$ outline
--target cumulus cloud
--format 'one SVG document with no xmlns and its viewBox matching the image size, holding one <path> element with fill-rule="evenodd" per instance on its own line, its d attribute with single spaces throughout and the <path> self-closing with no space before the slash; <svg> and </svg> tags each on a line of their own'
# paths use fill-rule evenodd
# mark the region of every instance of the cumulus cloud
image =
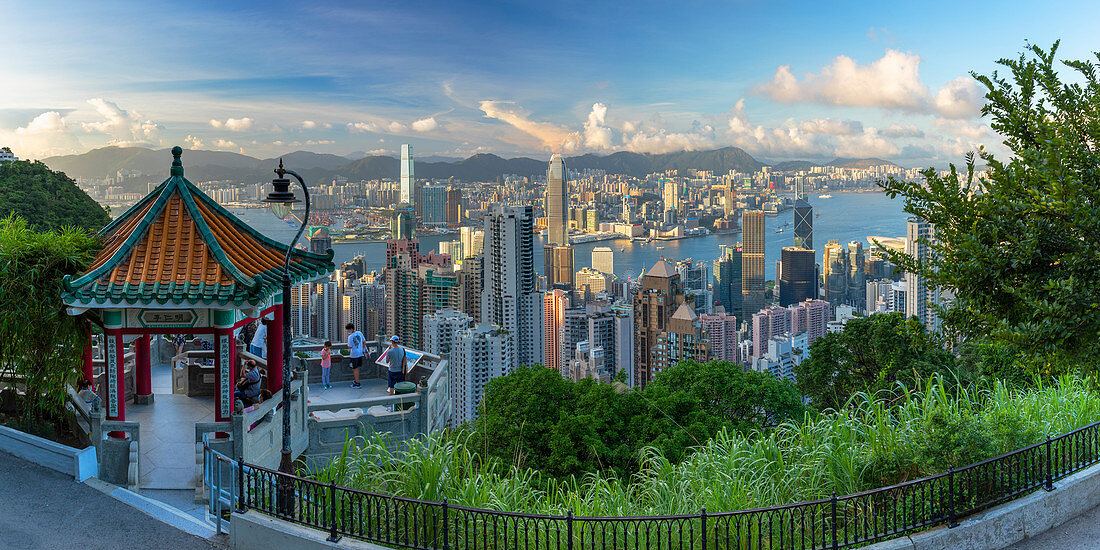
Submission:
<svg viewBox="0 0 1100 550">
<path fill-rule="evenodd" d="M 64 119 L 58 111 L 48 111 L 37 116 L 24 127 L 20 127 L 15 130 L 15 133 L 21 135 L 31 135 L 45 133 L 63 132 L 67 129 L 67 125 Z"/>
<path fill-rule="evenodd" d="M 977 140 L 991 137 L 993 133 L 990 127 L 980 123 L 970 123 L 964 120 L 937 118 L 933 123 L 936 128 L 945 134 L 967 138 L 973 140 Z"/>
<path fill-rule="evenodd" d="M 302 122 L 301 127 L 304 129 L 313 129 L 317 128 L 317 123 L 313 121 L 309 120 L 307 120 Z"/>
<path fill-rule="evenodd" d="M 892 138 L 920 138 L 924 137 L 924 132 L 920 129 L 913 125 L 903 125 L 893 124 L 887 127 L 879 129 L 879 134 L 885 137 Z"/>
<path fill-rule="evenodd" d="M 809 73 L 801 81 L 792 73 L 789 65 L 779 66 L 771 82 L 760 85 L 757 91 L 780 103 L 813 103 L 831 105 L 870 106 L 909 111 L 924 110 L 929 100 L 929 91 L 919 78 L 920 56 L 889 49 L 884 56 L 868 65 L 859 65 L 852 59 L 843 55 L 836 57 L 832 64 L 824 67 L 817 73 Z"/>
<path fill-rule="evenodd" d="M 439 125 L 433 116 L 418 120 L 411 123 L 410 126 L 414 131 L 421 132 L 427 132 L 436 129 Z"/>
<path fill-rule="evenodd" d="M 405 125 L 397 121 L 391 121 L 387 126 L 388 131 L 392 133 L 397 133 L 406 130 Z"/>
<path fill-rule="evenodd" d="M 114 144 L 159 142 L 157 135 L 161 127 L 151 120 L 145 119 L 137 112 L 124 110 L 114 103 L 101 98 L 94 98 L 87 101 L 104 120 L 95 122 L 82 123 L 81 127 L 87 132 L 103 133 L 111 137 L 109 143 Z"/>
<path fill-rule="evenodd" d="M 354 133 L 371 132 L 377 132 L 381 129 L 378 124 L 371 122 L 356 122 L 352 123 L 347 123 L 348 130 Z"/>
<path fill-rule="evenodd" d="M 823 119 L 813 119 L 802 121 L 799 126 L 801 131 L 815 134 L 838 135 L 849 135 L 863 133 L 863 127 L 860 121 L 844 120 L 833 118 L 827 118 Z"/>
<path fill-rule="evenodd" d="M 613 148 L 612 139 L 612 129 L 604 125 L 608 108 L 603 102 L 597 102 L 593 106 L 584 125 L 583 133 L 584 137 L 584 145 L 591 149 L 606 150 Z"/>
<path fill-rule="evenodd" d="M 189 149 L 194 150 L 202 149 L 205 145 L 201 139 L 192 135 L 188 135 L 184 140 L 189 145 Z"/>
<path fill-rule="evenodd" d="M 623 148 L 632 152 L 645 153 L 663 153 L 687 150 L 698 150 L 716 147 L 715 134 L 714 128 L 709 125 L 698 125 L 690 132 L 673 132 L 660 128 L 649 127 L 623 136 Z"/>
<path fill-rule="evenodd" d="M 223 139 L 218 139 L 213 142 L 215 147 L 223 149 L 230 149 L 239 148 L 238 144 L 232 141 Z"/>
<path fill-rule="evenodd" d="M 480 108 L 483 112 L 485 117 L 500 120 L 512 126 L 537 140 L 544 147 L 556 151 L 560 150 L 564 152 L 566 147 L 576 147 L 576 133 L 556 124 L 531 120 L 529 113 L 510 102 L 502 101 L 485 100 L 480 102 Z"/>
<path fill-rule="evenodd" d="M 936 94 L 934 100 L 935 109 L 942 117 L 951 118 L 972 118 L 978 116 L 982 107 L 985 103 L 983 91 L 975 80 L 968 76 L 962 76 L 946 83 Z"/>
<path fill-rule="evenodd" d="M 223 122 L 215 119 L 210 120 L 210 125 L 215 128 L 219 129 L 224 128 L 231 131 L 243 131 L 252 127 L 255 121 L 247 116 L 242 118 L 229 118 Z"/>
</svg>

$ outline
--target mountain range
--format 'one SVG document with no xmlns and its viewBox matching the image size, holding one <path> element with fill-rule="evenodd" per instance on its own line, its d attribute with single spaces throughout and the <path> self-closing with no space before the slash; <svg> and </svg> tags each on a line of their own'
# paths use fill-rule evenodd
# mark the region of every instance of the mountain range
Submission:
<svg viewBox="0 0 1100 550">
<path fill-rule="evenodd" d="M 286 168 L 295 170 L 310 182 L 328 181 L 338 175 L 353 181 L 386 178 L 396 179 L 399 175 L 399 159 L 388 156 L 367 156 L 354 160 L 337 155 L 298 151 L 274 158 L 261 159 L 232 152 L 189 150 L 184 153 L 183 160 L 187 176 L 194 181 L 231 180 L 253 182 L 269 180 L 281 157 Z M 688 151 L 660 154 L 618 152 L 604 156 L 590 154 L 566 158 L 566 165 L 573 170 L 592 169 L 638 177 L 665 171 L 695 169 L 724 173 L 733 170 L 753 172 L 768 164 L 778 170 L 801 170 L 824 164 L 807 161 L 790 161 L 772 164 L 761 162 L 736 146 L 704 151 Z M 42 160 L 46 165 L 76 178 L 98 179 L 125 170 L 139 171 L 154 181 L 167 177 L 171 159 L 170 150 L 112 146 L 92 150 L 82 154 L 50 157 Z M 506 159 L 493 154 L 480 153 L 468 158 L 449 160 L 445 157 L 429 157 L 415 162 L 416 178 L 445 179 L 452 177 L 464 181 L 492 181 L 504 174 L 527 176 L 543 175 L 548 160 L 523 157 Z M 824 165 L 856 168 L 893 163 L 880 159 L 858 159 L 838 158 Z"/>
</svg>

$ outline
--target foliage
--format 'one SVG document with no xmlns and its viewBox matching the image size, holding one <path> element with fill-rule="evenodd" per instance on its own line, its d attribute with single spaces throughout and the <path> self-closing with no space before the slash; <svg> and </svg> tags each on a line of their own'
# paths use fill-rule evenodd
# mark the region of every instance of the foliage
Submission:
<svg viewBox="0 0 1100 550">
<path fill-rule="evenodd" d="M 87 323 L 80 318 L 68 315 L 60 298 L 62 277 L 82 271 L 98 249 L 98 240 L 83 229 L 69 228 L 44 233 L 36 232 L 20 217 L 8 216 L 0 221 L 0 335 L 0 379 L 10 380 L 22 385 L 26 393 L 25 411 L 28 418 L 57 419 L 64 412 L 65 384 L 71 382 L 80 363 L 88 330 Z"/>
<path fill-rule="evenodd" d="M 1030 355 L 1031 374 L 1052 375 L 1097 361 L 1095 341 L 1100 329 L 1100 233 L 1100 149 L 1100 78 L 1097 59 L 1056 62 L 1057 42 L 1048 50 L 1029 44 L 1019 58 L 998 60 L 1009 74 L 973 75 L 985 87 L 987 103 L 981 111 L 1012 153 L 1006 161 L 981 148 L 977 154 L 990 170 L 984 177 L 976 177 L 974 154 L 967 155 L 965 172 L 954 167 L 943 177 L 932 169 L 923 172 L 924 182 L 908 182 L 891 178 L 880 184 L 891 196 L 903 195 L 906 211 L 931 223 L 936 231 L 930 258 L 923 262 L 899 252 L 889 252 L 889 259 L 907 272 L 921 273 L 929 282 L 954 294 L 952 306 L 942 314 L 947 327 L 966 338 L 988 337 Z M 1065 67 L 1070 74 L 1065 80 L 1059 71 Z"/>
<path fill-rule="evenodd" d="M 939 346 L 916 319 L 905 319 L 901 312 L 852 318 L 842 332 L 827 334 L 810 345 L 810 356 L 794 368 L 799 389 L 818 408 L 839 408 L 853 395 L 859 392 L 875 393 L 879 390 L 892 388 L 898 381 L 910 387 L 919 380 L 933 373 L 953 373 L 954 361 L 952 354 Z"/>
<path fill-rule="evenodd" d="M 42 231 L 74 227 L 97 231 L 111 221 L 107 211 L 76 186 L 73 180 L 61 172 L 53 171 L 40 162 L 18 161 L 0 164 L 0 216 L 15 214 L 25 219 L 31 229 Z"/>
<path fill-rule="evenodd" d="M 577 382 L 563 379 L 556 371 L 539 366 L 524 367 L 488 383 L 478 419 L 470 425 L 472 442 L 482 455 L 559 477 L 598 471 L 620 476 L 635 472 L 641 465 L 643 447 L 653 446 L 674 463 L 682 459 L 691 447 L 698 446 L 723 429 L 746 431 L 802 416 L 801 400 L 793 385 L 763 373 L 744 372 L 739 366 L 724 362 L 701 363 L 680 362 L 659 375 L 643 390 L 631 390 L 620 384 L 615 386 L 588 380 Z"/>
<path fill-rule="evenodd" d="M 454 505 L 522 512 L 609 516 L 697 513 L 704 505 L 708 511 L 728 511 L 826 498 L 833 492 L 848 494 L 943 471 L 1042 440 L 1043 436 L 1061 434 L 1090 423 L 1100 416 L 1100 394 L 1089 381 L 1068 377 L 1030 389 L 1013 389 L 999 382 L 985 389 L 968 389 L 934 376 L 911 389 L 899 385 L 888 390 L 893 398 L 884 400 L 861 393 L 854 396 L 842 411 L 807 416 L 803 421 L 783 423 L 774 430 L 746 435 L 725 429 L 678 461 L 671 460 L 656 448 L 645 448 L 640 471 L 628 478 L 609 477 L 600 472 L 557 479 L 501 458 L 479 454 L 478 434 L 466 431 L 411 440 L 402 449 L 380 434 L 353 441 L 346 453 L 316 475 L 320 479 L 371 491 L 436 501 L 446 498 Z"/>
</svg>

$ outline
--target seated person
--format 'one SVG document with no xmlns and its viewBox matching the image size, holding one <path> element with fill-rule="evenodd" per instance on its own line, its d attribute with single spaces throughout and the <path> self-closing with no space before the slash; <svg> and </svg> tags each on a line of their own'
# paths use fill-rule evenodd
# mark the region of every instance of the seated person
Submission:
<svg viewBox="0 0 1100 550">
<path fill-rule="evenodd" d="M 236 384 L 235 399 L 239 399 L 246 405 L 255 402 L 262 390 L 261 384 L 262 380 L 262 376 L 261 371 L 254 360 L 247 360 L 244 365 L 244 372 Z"/>
<path fill-rule="evenodd" d="M 77 396 L 85 402 L 89 407 L 98 399 L 98 395 L 93 390 L 92 382 L 85 378 L 82 378 L 78 383 L 78 387 Z"/>
</svg>

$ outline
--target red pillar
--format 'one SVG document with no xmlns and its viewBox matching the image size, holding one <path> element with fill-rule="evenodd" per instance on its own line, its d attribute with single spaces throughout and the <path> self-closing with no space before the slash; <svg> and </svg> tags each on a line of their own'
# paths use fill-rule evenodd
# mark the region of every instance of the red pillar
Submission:
<svg viewBox="0 0 1100 550">
<path fill-rule="evenodd" d="M 94 384 L 93 350 L 91 343 L 91 334 L 89 333 L 85 338 L 83 354 L 82 375 L 84 379 Z"/>
<path fill-rule="evenodd" d="M 284 344 L 283 339 L 284 314 L 285 304 L 279 304 L 274 309 L 274 319 L 267 325 L 267 366 L 268 388 L 273 394 L 282 389 L 283 377 Z"/>
<path fill-rule="evenodd" d="M 152 402 L 150 352 L 150 335 L 142 335 L 135 342 L 135 382 L 136 386 L 135 403 L 140 403 L 144 404 Z"/>
<path fill-rule="evenodd" d="M 106 329 L 105 341 L 107 350 L 105 364 L 105 369 L 107 373 L 107 403 L 106 420 L 125 420 L 125 382 L 124 377 L 125 357 L 125 347 L 122 333 L 120 329 Z M 109 435 L 116 438 L 125 438 L 125 433 L 120 431 L 112 431 Z"/>
</svg>

